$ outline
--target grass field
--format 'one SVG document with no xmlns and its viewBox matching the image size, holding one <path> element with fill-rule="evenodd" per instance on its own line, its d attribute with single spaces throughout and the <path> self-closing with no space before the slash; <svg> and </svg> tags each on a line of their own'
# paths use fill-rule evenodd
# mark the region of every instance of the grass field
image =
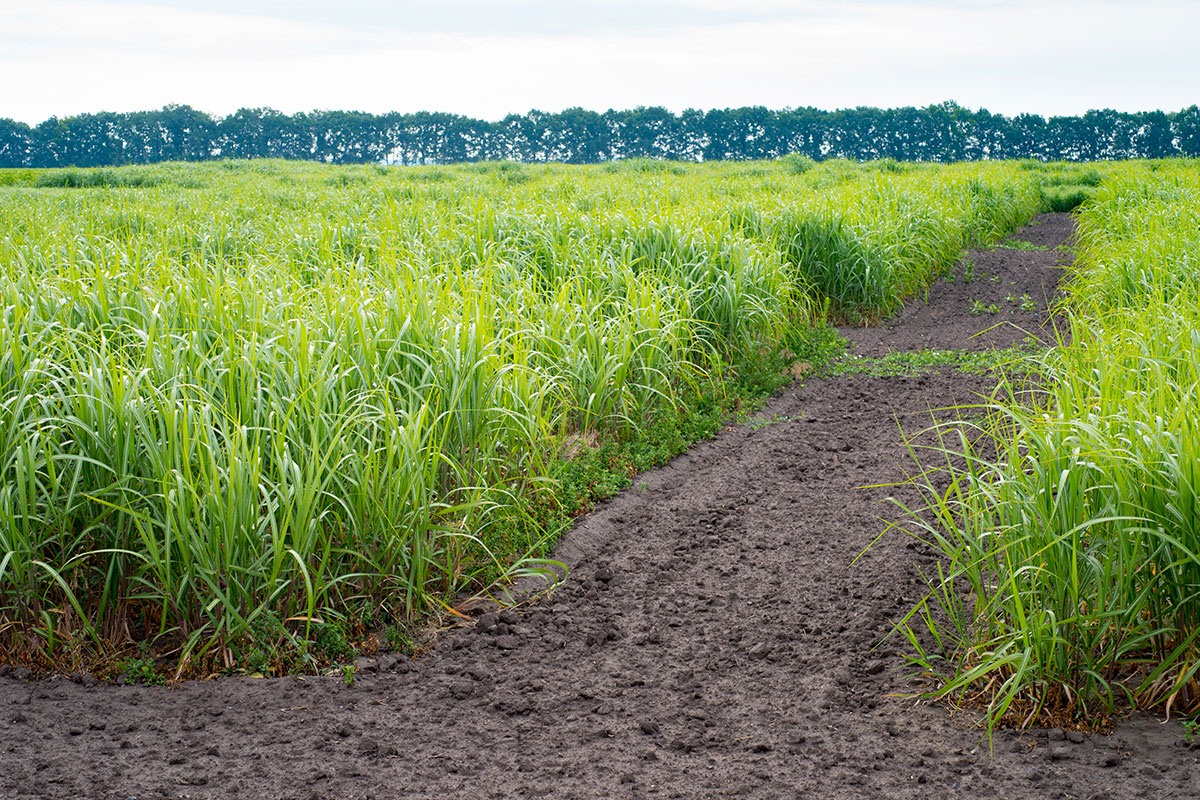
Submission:
<svg viewBox="0 0 1200 800">
<path fill-rule="evenodd" d="M 945 572 L 932 577 L 930 602 L 918 609 L 910 627 L 933 633 L 937 648 L 918 647 L 918 663 L 943 680 L 942 692 L 988 704 L 992 722 L 1085 721 L 1100 725 L 1130 708 L 1145 707 L 1186 714 L 1200 710 L 1200 319 L 1200 169 L 1191 161 L 1114 165 L 1079 215 L 1076 267 L 1068 280 L 1069 341 L 1042 358 L 1045 384 L 1032 401 L 1011 384 L 985 426 L 945 429 L 945 454 L 965 455 L 965 468 L 943 461 L 951 489 L 924 486 L 933 512 L 913 529 L 945 552 Z"/>
<path fill-rule="evenodd" d="M 422 616 L 538 565 L 574 513 L 718 426 L 724 417 L 778 385 L 790 360 L 815 358 L 828 341 L 823 321 L 879 321 L 954 265 L 966 246 L 1000 240 L 1039 211 L 1096 199 L 1084 213 L 1084 272 L 1076 292 L 1081 330 L 1060 368 L 1086 375 L 1085 325 L 1111 311 L 1140 326 L 1147 305 L 1168 316 L 1191 289 L 1176 285 L 1171 295 L 1091 292 L 1113 249 L 1125 252 L 1135 288 L 1148 241 L 1164 287 L 1178 276 L 1165 240 L 1151 238 L 1138 214 L 1164 214 L 1195 188 L 1190 165 L 1085 167 L 1023 163 L 927 165 L 782 160 L 768 163 L 685 165 L 641 161 L 593 167 L 487 165 L 393 169 L 264 162 L 0 173 L 0 659 L 64 671 L 134 659 L 182 674 L 310 669 L 343 659 L 375 631 L 387 631 L 383 645 L 402 648 Z M 1134 347 L 1132 339 L 1097 333 L 1096 346 Z M 1160 342 L 1187 348 L 1163 315 Z M 1175 375 L 1183 363 L 1172 355 L 1161 371 Z M 1160 570 L 1185 569 L 1164 555 Z"/>
</svg>

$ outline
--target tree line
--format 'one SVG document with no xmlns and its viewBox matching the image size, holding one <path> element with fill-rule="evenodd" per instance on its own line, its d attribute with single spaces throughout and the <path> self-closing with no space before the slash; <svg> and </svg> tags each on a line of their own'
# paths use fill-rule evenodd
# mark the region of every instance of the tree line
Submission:
<svg viewBox="0 0 1200 800">
<path fill-rule="evenodd" d="M 1094 110 L 1078 116 L 1000 115 L 947 102 L 922 108 L 860 108 L 828 111 L 812 108 L 773 110 L 762 107 L 672 112 L 658 106 L 598 112 L 575 108 L 558 113 L 513 114 L 494 122 L 446 113 L 371 114 L 328 110 L 288 115 L 268 108 L 242 109 L 221 119 L 184 105 L 172 105 L 156 111 L 86 114 L 49 120 L 35 126 L 0 118 L 0 167 L 81 167 L 236 158 L 288 158 L 340 163 L 420 164 L 504 160 L 527 162 L 595 163 L 624 158 L 656 158 L 693 161 L 767 159 L 795 152 L 819 160 L 828 158 L 951 161 L 990 159 L 1091 160 L 1200 156 L 1200 109 L 1195 105 L 1174 113 Z"/>
</svg>

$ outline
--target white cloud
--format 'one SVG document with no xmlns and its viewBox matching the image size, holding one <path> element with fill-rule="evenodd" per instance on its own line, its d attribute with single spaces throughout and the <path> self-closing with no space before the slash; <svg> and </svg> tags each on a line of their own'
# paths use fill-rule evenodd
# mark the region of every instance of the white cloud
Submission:
<svg viewBox="0 0 1200 800">
<path fill-rule="evenodd" d="M 69 50 L 79 48 L 86 52 L 169 55 L 178 60 L 197 58 L 208 60 L 278 57 L 313 49 L 349 49 L 362 38 L 341 28 L 262 15 L 219 13 L 154 5 L 60 0 L 46 0 L 19 6 L 15 13 L 3 15 L 5 44 L 29 55 L 71 56 Z"/>
</svg>

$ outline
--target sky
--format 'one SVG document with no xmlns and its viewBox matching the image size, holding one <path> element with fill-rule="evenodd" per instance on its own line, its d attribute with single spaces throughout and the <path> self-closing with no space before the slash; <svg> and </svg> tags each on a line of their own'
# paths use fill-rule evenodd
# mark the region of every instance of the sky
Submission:
<svg viewBox="0 0 1200 800">
<path fill-rule="evenodd" d="M 30 123 L 87 112 L 148 110 L 181 103 L 221 116 L 243 107 L 269 107 L 288 113 L 321 109 L 385 112 L 444 111 L 495 120 L 513 112 L 664 106 L 674 111 L 755 105 L 823 108 L 921 106 L 948 100 L 998 113 L 1077 114 L 1093 108 L 1173 111 L 1200 102 L 1200 0 L 1109 2 L 1105 0 L 930 0 L 926 2 L 795 0 L 371 0 L 164 0 L 0 0 L 0 116 Z"/>
</svg>

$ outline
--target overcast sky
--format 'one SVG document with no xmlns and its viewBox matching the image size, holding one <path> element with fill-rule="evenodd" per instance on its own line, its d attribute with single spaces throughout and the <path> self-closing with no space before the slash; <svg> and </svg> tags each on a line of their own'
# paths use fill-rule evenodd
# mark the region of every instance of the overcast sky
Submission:
<svg viewBox="0 0 1200 800">
<path fill-rule="evenodd" d="M 1002 113 L 1072 114 L 1095 108 L 1176 110 L 1200 102 L 1200 0 L 1097 1 L 965 0 L 826 2 L 819 0 L 376 0 L 170 0 L 152 3 L 121 0 L 0 0 L 0 116 L 31 122 L 85 112 L 146 110 L 177 102 L 222 115 L 243 107 L 269 106 L 289 113 L 315 109 L 390 111 L 439 110 L 493 119 L 534 108 L 552 112 L 574 106 L 598 110 L 660 104 L 674 110 L 752 105 L 821 107 L 926 105 L 948 99 Z"/>
</svg>

